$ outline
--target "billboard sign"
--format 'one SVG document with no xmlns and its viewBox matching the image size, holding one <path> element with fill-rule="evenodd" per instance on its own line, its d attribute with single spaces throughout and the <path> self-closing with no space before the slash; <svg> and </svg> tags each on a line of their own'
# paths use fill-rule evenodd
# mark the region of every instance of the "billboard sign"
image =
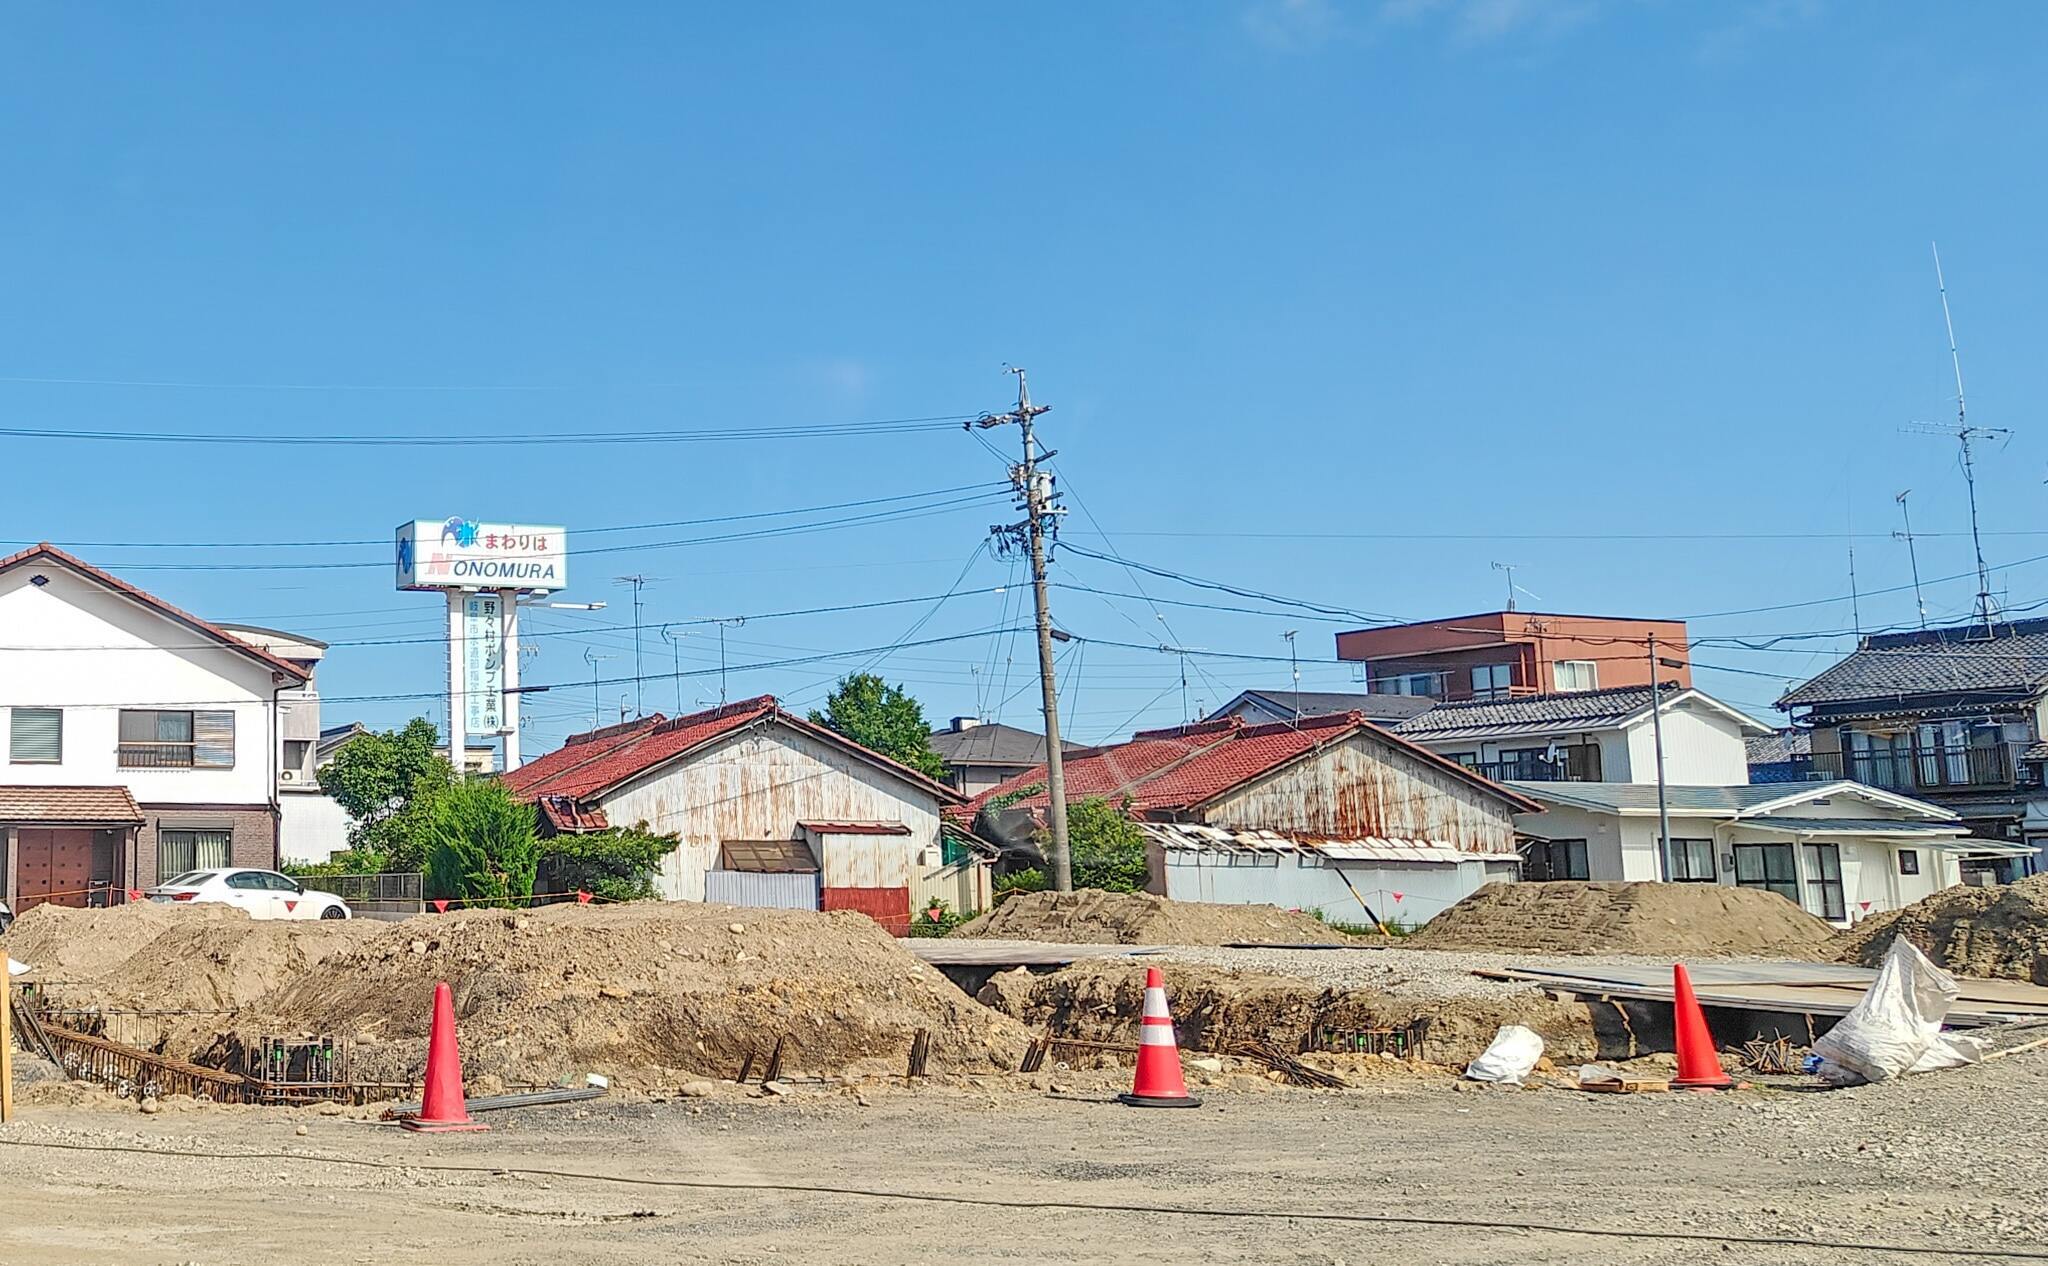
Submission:
<svg viewBox="0 0 2048 1266">
<path fill-rule="evenodd" d="M 496 593 L 478 593 L 463 597 L 462 636 L 462 675 L 466 734 L 494 734 L 504 729 L 504 672 L 506 648 L 503 637 L 503 597 Z"/>
<path fill-rule="evenodd" d="M 523 592 L 551 592 L 565 588 L 567 554 L 564 530 L 558 526 L 491 523 L 459 518 L 417 520 L 399 525 L 395 535 L 395 585 L 402 590 L 513 590 Z"/>
</svg>

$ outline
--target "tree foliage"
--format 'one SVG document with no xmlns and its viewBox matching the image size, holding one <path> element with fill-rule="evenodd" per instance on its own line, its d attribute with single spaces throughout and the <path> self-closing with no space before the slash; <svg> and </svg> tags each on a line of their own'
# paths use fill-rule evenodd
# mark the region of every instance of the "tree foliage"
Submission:
<svg viewBox="0 0 2048 1266">
<path fill-rule="evenodd" d="M 427 849 L 424 884 L 427 897 L 459 900 L 470 906 L 508 906 L 522 904 L 532 895 L 539 853 L 534 808 L 521 803 L 497 782 L 481 780 L 454 784 L 433 797 L 426 821 Z"/>
<path fill-rule="evenodd" d="M 423 869 L 429 840 L 427 830 L 436 800 L 456 783 L 453 768 L 434 750 L 438 732 L 426 718 L 415 718 L 398 731 L 366 732 L 345 743 L 319 774 L 320 787 L 351 816 L 348 851 L 334 859 L 343 873 Z"/>
<path fill-rule="evenodd" d="M 810 713 L 810 721 L 824 726 L 858 744 L 937 780 L 946 775 L 945 763 L 930 747 L 930 729 L 919 702 L 899 687 L 888 685 L 881 677 L 870 673 L 855 673 L 841 679 L 827 699 L 825 709 Z"/>
<path fill-rule="evenodd" d="M 585 891 L 609 901 L 644 900 L 655 896 L 653 878 L 664 856 L 679 846 L 678 836 L 653 834 L 642 823 L 631 829 L 617 828 L 599 833 L 555 835 L 541 842 L 541 871 L 546 891 L 562 893 Z"/>
<path fill-rule="evenodd" d="M 1120 892 L 1143 890 L 1149 877 L 1145 838 L 1136 823 L 1121 809 L 1099 796 L 1069 804 L 1068 817 L 1071 875 L 1075 887 Z"/>
</svg>

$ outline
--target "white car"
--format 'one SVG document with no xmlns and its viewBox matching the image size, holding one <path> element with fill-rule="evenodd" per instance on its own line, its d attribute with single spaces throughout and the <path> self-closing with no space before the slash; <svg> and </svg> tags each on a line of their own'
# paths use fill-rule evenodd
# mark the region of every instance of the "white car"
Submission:
<svg viewBox="0 0 2048 1266">
<path fill-rule="evenodd" d="M 225 903 L 242 909 L 255 919 L 345 919 L 353 916 L 347 904 L 332 894 L 306 889 L 286 875 L 267 870 L 226 868 L 188 871 L 146 891 L 149 900 L 160 903 Z"/>
</svg>

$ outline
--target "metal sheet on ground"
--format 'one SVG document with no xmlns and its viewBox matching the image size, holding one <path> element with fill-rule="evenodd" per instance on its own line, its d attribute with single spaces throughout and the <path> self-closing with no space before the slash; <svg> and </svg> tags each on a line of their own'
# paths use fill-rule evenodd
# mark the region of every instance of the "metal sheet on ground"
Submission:
<svg viewBox="0 0 2048 1266">
<path fill-rule="evenodd" d="M 1841 1015 L 1853 1007 L 1876 975 L 1875 970 L 1845 965 L 1786 961 L 1686 964 L 1702 1005 L 1743 1009 Z M 1576 993 L 1669 1002 L 1673 994 L 1668 970 L 1624 965 L 1550 966 L 1525 964 L 1493 974 Z M 1952 1025 L 1973 1026 L 2017 1018 L 2048 1017 L 2048 989 L 2017 981 L 1957 977 L 1963 994 L 1947 1018 Z"/>
</svg>

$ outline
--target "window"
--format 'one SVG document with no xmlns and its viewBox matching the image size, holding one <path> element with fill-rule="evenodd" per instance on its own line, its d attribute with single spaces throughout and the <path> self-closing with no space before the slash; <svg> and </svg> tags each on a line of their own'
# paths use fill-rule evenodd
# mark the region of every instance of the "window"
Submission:
<svg viewBox="0 0 2048 1266">
<path fill-rule="evenodd" d="M 240 871 L 229 875 L 225 882 L 228 887 L 240 890 L 253 891 L 267 891 L 271 889 L 269 878 L 265 873 L 253 871 Z"/>
<path fill-rule="evenodd" d="M 1839 922 L 1846 920 L 1845 892 L 1841 873 L 1838 846 L 1830 844 L 1808 844 L 1803 845 L 1808 873 L 1808 882 L 1814 893 L 1817 914 L 1830 921 Z"/>
<path fill-rule="evenodd" d="M 1901 875 L 1917 875 L 1921 872 L 1917 850 L 1911 849 L 1899 849 L 1897 853 L 1898 870 Z"/>
<path fill-rule="evenodd" d="M 62 759 L 62 710 L 57 708 L 13 707 L 10 711 L 10 760 L 14 763 L 60 763 Z"/>
<path fill-rule="evenodd" d="M 1523 848 L 1524 867 L 1523 880 L 1531 882 L 1542 882 L 1556 880 L 1588 880 L 1590 876 L 1585 839 L 1565 839 L 1545 841 L 1532 841 Z"/>
<path fill-rule="evenodd" d="M 234 713 L 227 711 L 164 711 L 122 710 L 119 715 L 118 765 L 122 768 L 233 768 L 235 736 Z"/>
<path fill-rule="evenodd" d="M 283 767 L 288 770 L 303 771 L 306 767 L 308 754 L 312 745 L 310 740 L 285 740 L 284 745 Z"/>
<path fill-rule="evenodd" d="M 227 829 L 160 829 L 158 833 L 158 874 L 162 877 L 183 876 L 188 872 L 222 868 L 228 866 L 232 832 Z"/>
<path fill-rule="evenodd" d="M 1513 666 L 1509 664 L 1474 665 L 1470 671 L 1472 694 L 1478 698 L 1502 698 L 1509 694 L 1512 682 Z"/>
<path fill-rule="evenodd" d="M 1710 839 L 1671 838 L 1667 843 L 1666 856 L 1666 878 L 1671 882 L 1711 883 L 1717 879 L 1714 842 Z"/>
<path fill-rule="evenodd" d="M 1436 672 L 1418 672 L 1414 673 L 1395 673 L 1374 677 L 1367 688 L 1372 693 L 1440 697 L 1445 693 L 1445 674 Z"/>
<path fill-rule="evenodd" d="M 1562 660 L 1554 663 L 1555 690 L 1559 692 L 1574 692 L 1597 690 L 1597 662 L 1590 660 Z"/>
<path fill-rule="evenodd" d="M 1759 888 L 1778 893 L 1795 904 L 1799 905 L 1799 891 L 1795 855 L 1790 844 L 1739 844 L 1733 846 L 1737 886 Z"/>
</svg>

